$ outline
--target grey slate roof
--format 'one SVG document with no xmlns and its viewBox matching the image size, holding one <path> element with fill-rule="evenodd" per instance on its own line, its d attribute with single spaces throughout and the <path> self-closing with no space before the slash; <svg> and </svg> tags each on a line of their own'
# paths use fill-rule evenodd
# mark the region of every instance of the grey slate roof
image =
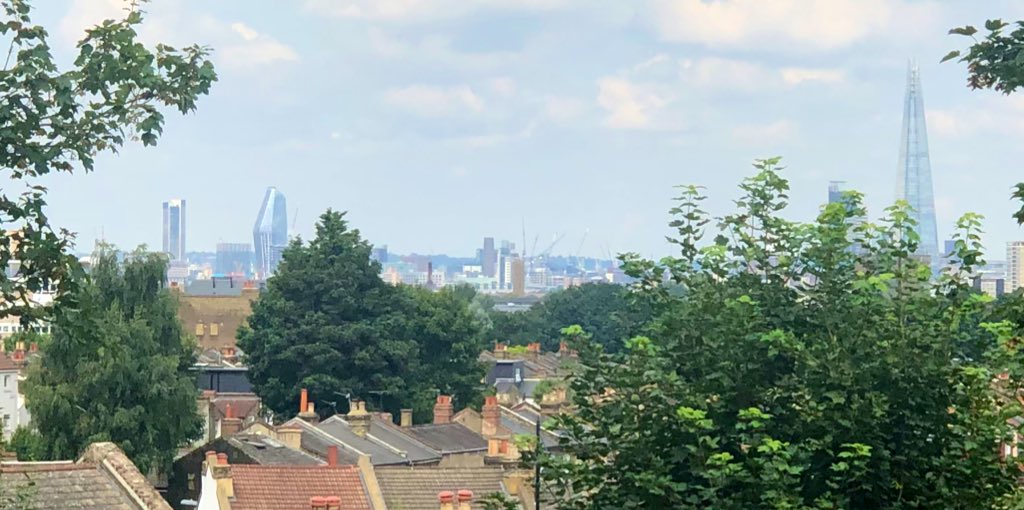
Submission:
<svg viewBox="0 0 1024 510">
<path fill-rule="evenodd" d="M 514 412 L 506 408 L 502 407 L 501 411 L 500 426 L 514 435 L 527 435 L 534 436 L 536 433 L 536 421 L 531 421 L 525 417 Z M 547 448 L 557 447 L 559 443 L 559 439 L 557 435 L 545 429 L 542 429 L 542 444 Z"/>
<path fill-rule="evenodd" d="M 32 501 L 28 508 L 32 510 L 54 508 L 55 503 L 60 502 L 60 508 L 88 510 L 138 510 L 137 506 L 124 494 L 114 481 L 94 465 L 69 463 L 65 464 L 19 468 L 9 468 L 5 466 L 0 473 L 0 508 L 14 508 L 14 502 L 6 499 L 14 497 L 20 489 L 31 483 L 35 487 L 27 489 Z"/>
<path fill-rule="evenodd" d="M 337 446 L 339 453 L 339 464 L 353 465 L 358 463 L 359 456 L 359 452 L 353 450 L 342 442 L 335 439 L 328 434 L 322 431 L 300 419 L 296 418 L 286 423 L 286 425 L 293 426 L 300 426 L 303 430 L 300 445 L 303 450 L 313 454 L 320 458 L 326 458 L 329 446 Z"/>
<path fill-rule="evenodd" d="M 448 423 L 446 424 L 425 424 L 402 429 L 406 433 L 432 448 L 444 454 L 474 452 L 487 450 L 487 441 L 482 437 L 460 423 Z"/>
<path fill-rule="evenodd" d="M 417 467 L 387 467 L 374 469 L 388 510 L 436 510 L 438 506 L 438 493 L 442 491 L 456 492 L 462 489 L 468 489 L 474 492 L 473 507 L 484 497 L 495 492 L 506 493 L 502 481 L 503 473 L 500 467 L 490 466 L 467 468 L 441 468 L 433 466 L 421 466 Z"/>
<path fill-rule="evenodd" d="M 267 465 L 315 465 L 324 464 L 324 462 L 310 454 L 290 448 L 271 438 L 254 434 L 239 434 L 229 438 L 228 442 L 258 464 Z M 341 455 L 339 450 L 339 458 Z"/>
<path fill-rule="evenodd" d="M 372 417 L 370 430 L 366 437 L 360 437 L 353 432 L 346 421 L 339 416 L 334 416 L 316 425 L 318 429 L 354 450 L 369 455 L 373 466 L 430 463 L 440 462 L 440 453 L 399 431 L 395 426 L 376 417 Z"/>
</svg>

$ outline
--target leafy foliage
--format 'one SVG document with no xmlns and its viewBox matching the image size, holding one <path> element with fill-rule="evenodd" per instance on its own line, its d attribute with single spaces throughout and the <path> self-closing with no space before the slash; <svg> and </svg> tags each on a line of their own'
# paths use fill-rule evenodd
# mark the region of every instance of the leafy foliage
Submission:
<svg viewBox="0 0 1024 510">
<path fill-rule="evenodd" d="M 70 232 L 53 230 L 44 211 L 46 191 L 39 180 L 52 172 L 73 172 L 76 168 L 91 171 L 98 153 L 115 152 L 130 139 L 138 139 L 145 145 L 154 145 L 162 131 L 164 118 L 159 106 L 167 106 L 184 113 L 194 110 L 199 96 L 207 93 L 216 75 L 207 57 L 208 49 L 197 46 L 178 49 L 158 44 L 154 51 L 137 42 L 135 27 L 143 21 L 140 11 L 132 9 L 123 20 L 107 21 L 87 31 L 70 70 L 59 71 L 51 53 L 45 28 L 32 22 L 30 3 L 26 0 L 0 0 L 0 36 L 10 43 L 0 75 L 0 143 L 0 166 L 17 185 L 7 188 L 26 190 L 19 195 L 0 194 L 0 222 L 8 229 L 0 238 L 0 267 L 14 268 L 14 275 L 0 274 L 0 298 L 6 303 L 0 314 L 19 316 L 27 324 L 46 316 L 50 310 L 30 304 L 30 295 L 55 283 L 59 296 L 72 291 L 80 269 L 68 251 L 74 238 Z"/>
<path fill-rule="evenodd" d="M 301 387 L 309 389 L 323 414 L 347 410 L 345 397 L 361 398 L 395 413 L 402 407 L 412 407 L 418 420 L 429 417 L 436 392 L 456 395 L 456 402 L 464 406 L 481 393 L 476 389 L 484 373 L 476 360 L 483 345 L 483 325 L 470 306 L 475 296 L 471 289 L 455 288 L 432 293 L 423 289 L 387 286 L 379 277 L 380 264 L 370 259 L 370 247 L 360 236 L 359 231 L 348 227 L 343 214 L 329 210 L 321 216 L 315 237 L 308 245 L 296 240 L 285 251 L 276 275 L 268 280 L 267 289 L 254 304 L 248 327 L 239 332 L 239 346 L 246 352 L 253 384 L 267 406 L 286 417 L 295 413 Z"/>
<path fill-rule="evenodd" d="M 701 230 L 681 231 L 680 224 L 707 225 L 705 213 L 688 215 L 688 208 L 673 208 L 673 227 L 680 231 L 680 256 L 654 262 L 630 254 L 622 257 L 627 272 L 638 280 L 635 290 L 658 314 L 646 335 L 632 338 L 621 353 L 611 354 L 574 334 L 582 365 L 570 382 L 577 414 L 557 416 L 554 426 L 566 432 L 560 445 L 565 455 L 542 456 L 543 475 L 561 509 L 608 508 L 989 508 L 1014 496 L 1018 462 L 1000 463 L 998 443 L 1011 438 L 1015 428 L 1006 421 L 1020 410 L 1010 397 L 1024 379 L 1021 351 L 1009 322 L 990 322 L 991 300 L 972 293 L 967 284 L 973 264 L 980 263 L 979 217 L 969 214 L 957 224 L 955 264 L 933 285 L 930 269 L 914 256 L 918 240 L 907 204 L 892 205 L 878 225 L 858 220 L 864 213 L 858 193 L 824 207 L 813 224 L 783 219 L 788 187 L 775 158 L 755 162 L 756 174 L 743 182 L 735 213 L 716 219 L 720 230 L 711 246 L 697 246 Z M 993 386 L 997 373 L 1006 379 Z"/>
<path fill-rule="evenodd" d="M 8 450 L 15 452 L 19 461 L 41 461 L 47 459 L 47 447 L 45 439 L 34 429 L 23 427 L 18 427 L 12 435 L 9 444 Z"/>
<path fill-rule="evenodd" d="M 522 345 L 532 342 L 540 342 L 545 351 L 558 350 L 561 329 L 569 324 L 579 324 L 592 335 L 594 340 L 610 352 L 618 351 L 626 339 L 637 332 L 635 328 L 646 321 L 648 313 L 644 307 L 630 300 L 628 289 L 622 286 L 604 283 L 590 283 L 550 293 L 527 311 L 510 313 L 491 311 L 492 328 L 490 334 L 495 341 Z"/>
<path fill-rule="evenodd" d="M 167 256 L 136 250 L 121 264 L 118 253 L 109 247 L 101 247 L 94 257 L 90 276 L 77 283 L 78 291 L 58 307 L 52 338 L 43 351 L 39 361 L 30 365 L 26 386 L 26 400 L 36 429 L 45 441 L 45 456 L 51 459 L 76 458 L 91 442 L 106 441 L 117 443 L 144 473 L 153 467 L 168 469 L 177 449 L 199 435 L 202 426 L 195 407 L 196 391 L 194 377 L 189 371 L 194 361 L 194 342 L 184 334 L 177 316 L 177 301 L 163 285 L 167 267 Z"/>
<path fill-rule="evenodd" d="M 988 32 L 980 41 L 975 36 L 979 30 L 971 25 L 950 29 L 949 34 L 971 37 L 975 42 L 965 51 L 953 50 L 943 58 L 943 62 L 954 59 L 967 63 L 969 72 L 968 86 L 973 89 L 993 89 L 1008 94 L 1024 86 L 1024 21 L 1018 21 L 1011 24 L 999 19 L 987 20 L 984 27 Z"/>
</svg>

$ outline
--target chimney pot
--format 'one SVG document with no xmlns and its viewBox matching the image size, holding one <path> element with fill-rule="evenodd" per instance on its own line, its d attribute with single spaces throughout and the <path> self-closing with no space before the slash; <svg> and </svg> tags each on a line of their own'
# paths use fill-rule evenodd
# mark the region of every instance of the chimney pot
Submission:
<svg viewBox="0 0 1024 510">
<path fill-rule="evenodd" d="M 413 410 L 408 408 L 400 410 L 400 426 L 404 428 L 412 427 L 413 423 L 413 415 L 412 417 Z"/>
<path fill-rule="evenodd" d="M 456 496 L 453 492 L 449 491 L 441 491 L 438 495 L 441 510 L 453 510 L 453 505 Z"/>
<path fill-rule="evenodd" d="M 300 397 L 299 414 L 307 412 L 308 402 L 308 393 L 306 387 L 301 389 Z"/>
<path fill-rule="evenodd" d="M 325 498 L 325 501 L 327 510 L 341 510 L 341 498 L 338 496 L 330 496 Z"/>
<path fill-rule="evenodd" d="M 227 465 L 228 461 L 226 453 L 218 453 L 217 456 L 218 465 Z"/>
<path fill-rule="evenodd" d="M 230 403 L 226 403 L 225 413 L 225 417 L 230 419 L 231 418 L 235 418 L 234 414 L 233 409 Z"/>
<path fill-rule="evenodd" d="M 328 466 L 338 466 L 338 455 L 339 457 L 338 447 L 335 445 L 330 445 L 327 450 L 327 462 Z"/>
<path fill-rule="evenodd" d="M 311 510 L 325 510 L 327 507 L 327 500 L 325 497 L 315 496 L 311 497 L 309 502 Z"/>
<path fill-rule="evenodd" d="M 29 351 L 30 353 L 34 353 L 38 351 L 38 343 L 34 342 L 31 342 L 29 346 Z"/>
<path fill-rule="evenodd" d="M 460 510 L 470 510 L 470 503 L 472 500 L 474 495 L 472 491 L 467 489 L 463 489 L 458 491 L 457 495 L 459 503 Z"/>
</svg>

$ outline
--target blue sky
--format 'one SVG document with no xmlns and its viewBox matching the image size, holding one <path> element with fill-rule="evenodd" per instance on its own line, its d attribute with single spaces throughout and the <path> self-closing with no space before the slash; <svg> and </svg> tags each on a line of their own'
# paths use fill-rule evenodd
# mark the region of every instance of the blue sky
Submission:
<svg viewBox="0 0 1024 510">
<path fill-rule="evenodd" d="M 798 0 L 294 0 L 152 0 L 141 36 L 148 42 L 209 44 L 221 78 L 193 116 L 171 116 L 157 148 L 132 147 L 98 161 L 96 173 L 50 179 L 53 221 L 78 232 L 85 248 L 100 234 L 125 248 L 141 243 L 159 247 L 162 200 L 179 197 L 188 200 L 188 249 L 212 250 L 216 242 L 251 242 L 251 230 L 265 187 L 273 184 L 286 194 L 297 232 L 308 239 L 317 215 L 328 207 L 349 211 L 349 219 L 371 241 L 401 252 L 471 254 L 486 234 L 519 242 L 524 219 L 530 245 L 537 234 L 543 245 L 557 233 L 567 233 L 557 252 L 575 253 L 586 230 L 585 255 L 631 251 L 660 257 L 670 250 L 664 238 L 673 184 L 707 185 L 710 212 L 727 214 L 753 158 L 782 155 L 793 187 L 790 218 L 810 220 L 825 200 L 828 180 L 842 180 L 865 193 L 873 217 L 893 200 L 907 58 L 916 57 L 921 64 L 941 240 L 947 237 L 953 220 L 966 210 L 985 214 L 990 259 L 1004 259 L 1005 241 L 1024 237 L 1011 218 L 1010 186 L 1024 179 L 1024 97 L 966 90 L 963 65 L 937 61 L 967 41 L 945 34 L 949 28 L 994 17 L 1024 20 L 1024 1 Z M 120 12 L 118 0 L 37 0 L 36 19 L 51 28 L 52 45 L 65 63 L 85 26 Z"/>
</svg>

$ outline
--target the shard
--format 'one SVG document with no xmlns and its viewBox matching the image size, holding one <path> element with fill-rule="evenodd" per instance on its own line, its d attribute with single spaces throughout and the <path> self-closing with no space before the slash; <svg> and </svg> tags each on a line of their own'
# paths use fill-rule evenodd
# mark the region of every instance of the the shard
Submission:
<svg viewBox="0 0 1024 510">
<path fill-rule="evenodd" d="M 274 187 L 269 187 L 266 192 L 253 230 L 254 240 L 255 269 L 258 278 L 263 279 L 269 278 L 274 272 L 281 259 L 281 255 L 288 242 L 288 234 L 287 213 L 285 196 Z"/>
<path fill-rule="evenodd" d="M 912 61 L 908 64 L 907 85 L 904 107 L 899 158 L 899 178 L 897 186 L 897 198 L 904 200 L 913 208 L 913 217 L 916 221 L 919 237 L 918 256 L 928 257 L 928 262 L 933 268 L 937 266 L 940 260 L 933 191 L 920 72 L 916 63 Z"/>
</svg>

